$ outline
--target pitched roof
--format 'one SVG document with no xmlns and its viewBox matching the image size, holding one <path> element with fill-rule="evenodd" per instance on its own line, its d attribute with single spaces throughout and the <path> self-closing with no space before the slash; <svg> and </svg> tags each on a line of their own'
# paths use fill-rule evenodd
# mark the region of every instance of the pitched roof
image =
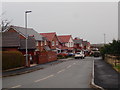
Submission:
<svg viewBox="0 0 120 90">
<path fill-rule="evenodd" d="M 49 46 L 44 46 L 44 48 L 46 51 L 50 51 L 51 49 L 50 50 Z"/>
<path fill-rule="evenodd" d="M 81 39 L 78 40 L 77 38 L 77 40 L 75 39 L 73 40 L 75 44 L 82 44 L 83 40 Z"/>
<path fill-rule="evenodd" d="M 83 41 L 83 45 L 86 46 L 90 43 L 86 41 Z"/>
<path fill-rule="evenodd" d="M 19 34 L 14 32 L 5 32 L 3 33 L 2 34 L 2 47 L 19 47 L 20 45 L 20 41 L 19 43 L 20 38 L 19 40 Z"/>
<path fill-rule="evenodd" d="M 19 38 L 19 34 L 15 32 L 11 32 L 5 31 L 7 32 L 3 32 L 2 35 L 2 47 L 9 47 L 7 48 L 12 47 L 18 47 L 20 49 L 25 49 L 26 47 L 26 42 L 25 44 L 26 40 L 27 39 L 21 39 Z M 35 43 L 35 39 L 34 38 L 29 36 L 27 42 L 28 40 L 28 49 L 35 49 L 36 48 Z"/>
<path fill-rule="evenodd" d="M 56 34 L 56 32 L 53 32 L 49 33 L 41 33 L 39 34 L 47 38 L 47 40 L 52 41 L 54 37 Z"/>
<path fill-rule="evenodd" d="M 35 40 L 42 41 L 43 40 L 43 36 L 41 35 L 39 35 L 39 33 L 35 31 L 35 30 L 31 28 L 27 28 L 27 35 L 30 36 L 34 36 L 35 38 Z M 25 37 L 26 37 L 26 28 L 17 26 L 11 26 L 6 30 L 10 30 L 8 29 L 12 28 L 17 31 L 17 32 L 21 34 Z"/>
<path fill-rule="evenodd" d="M 71 37 L 71 35 L 60 35 L 62 36 L 58 36 L 59 41 L 62 43 L 64 43 L 69 42 L 69 41 Z"/>
<path fill-rule="evenodd" d="M 35 49 L 36 47 L 35 39 L 34 38 L 29 36 L 27 41 L 28 45 L 27 43 L 27 49 Z M 20 49 L 26 49 L 26 39 L 20 39 Z"/>
</svg>

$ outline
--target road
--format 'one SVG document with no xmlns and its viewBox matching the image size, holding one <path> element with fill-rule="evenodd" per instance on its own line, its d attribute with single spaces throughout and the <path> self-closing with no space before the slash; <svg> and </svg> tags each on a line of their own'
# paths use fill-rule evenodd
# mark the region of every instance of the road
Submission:
<svg viewBox="0 0 120 90">
<path fill-rule="evenodd" d="M 79 59 L 67 61 L 59 64 L 54 65 L 44 69 L 40 70 L 25 74 L 21 75 L 14 76 L 10 77 L 4 77 L 3 80 L 2 85 L 3 83 L 3 88 L 90 88 L 90 78 L 92 70 L 93 58 L 87 57 L 84 59 Z"/>
</svg>

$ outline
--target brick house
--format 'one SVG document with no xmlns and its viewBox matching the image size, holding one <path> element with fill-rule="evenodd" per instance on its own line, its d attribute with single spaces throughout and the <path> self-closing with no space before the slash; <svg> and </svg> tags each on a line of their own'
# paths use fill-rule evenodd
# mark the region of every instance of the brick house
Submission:
<svg viewBox="0 0 120 90">
<path fill-rule="evenodd" d="M 25 39 L 23 38 L 19 38 L 21 37 L 20 34 L 19 34 L 15 32 L 11 32 L 7 31 L 8 32 L 3 32 L 2 35 L 2 51 L 18 51 L 22 52 L 23 55 L 25 55 L 25 47 L 26 47 L 25 43 Z M 29 65 L 30 67 L 30 58 L 33 58 L 35 49 L 36 48 L 35 43 L 35 39 L 34 38 L 29 36 L 27 41 L 28 45 L 28 53 L 29 59 L 28 57 Z"/>
<path fill-rule="evenodd" d="M 62 36 L 58 36 L 58 38 L 61 44 L 62 44 L 62 49 L 61 47 L 62 51 L 63 52 L 74 52 L 74 48 L 72 47 L 74 47 L 74 43 L 73 39 L 71 35 L 60 35 Z"/>
<path fill-rule="evenodd" d="M 83 49 L 86 50 L 90 50 L 90 42 L 86 41 L 81 42 L 83 43 Z"/>
<path fill-rule="evenodd" d="M 90 54 L 91 48 L 90 42 L 86 41 L 83 41 L 83 49 L 86 55 L 86 56 Z"/>
<path fill-rule="evenodd" d="M 41 36 L 42 34 L 42 36 L 47 38 L 47 44 L 50 48 L 51 50 L 57 52 L 55 53 L 59 53 L 61 49 L 60 48 L 60 43 L 58 38 L 56 34 L 56 32 L 53 32 L 49 33 L 40 33 Z"/>
<path fill-rule="evenodd" d="M 75 38 L 74 39 L 74 46 L 75 52 L 79 52 L 79 51 L 83 50 L 83 39 L 81 39 L 77 37 Z"/>
<path fill-rule="evenodd" d="M 46 41 L 47 43 L 47 39 L 41 35 L 33 29 L 31 28 L 27 28 L 27 36 L 29 36 L 35 39 L 35 45 L 36 47 L 34 52 L 31 53 L 34 53 L 34 57 L 33 58 L 34 62 L 38 63 L 39 65 L 41 62 L 41 52 L 46 51 L 50 51 L 50 49 L 47 44 Z M 22 39 L 26 39 L 26 28 L 17 26 L 11 26 L 7 28 L 4 32 L 13 32 L 11 33 L 15 32 L 19 34 L 19 38 Z M 23 49 L 22 53 L 25 54 L 25 52 Z"/>
</svg>

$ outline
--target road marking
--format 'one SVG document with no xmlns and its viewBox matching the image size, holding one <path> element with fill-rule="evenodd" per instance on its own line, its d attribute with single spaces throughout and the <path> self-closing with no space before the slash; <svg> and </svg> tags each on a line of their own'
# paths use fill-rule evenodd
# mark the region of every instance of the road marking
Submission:
<svg viewBox="0 0 120 90">
<path fill-rule="evenodd" d="M 73 65 L 70 65 L 66 68 L 69 68 Z"/>
<path fill-rule="evenodd" d="M 46 77 L 35 81 L 33 82 L 37 82 L 42 81 L 49 78 L 54 76 L 55 75 L 50 75 Z"/>
<path fill-rule="evenodd" d="M 58 74 L 66 70 L 64 69 L 61 70 L 57 72 Z"/>
<path fill-rule="evenodd" d="M 10 87 L 12 88 L 16 88 L 21 87 L 21 85 L 17 85 L 17 86 Z"/>
</svg>

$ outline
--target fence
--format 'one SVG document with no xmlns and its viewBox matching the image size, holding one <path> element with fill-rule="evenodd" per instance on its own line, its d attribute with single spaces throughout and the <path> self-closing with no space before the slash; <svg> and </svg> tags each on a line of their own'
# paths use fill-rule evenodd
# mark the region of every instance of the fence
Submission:
<svg viewBox="0 0 120 90">
<path fill-rule="evenodd" d="M 115 56 L 109 55 L 105 55 L 105 61 L 107 62 L 113 66 L 120 65 L 120 56 Z"/>
<path fill-rule="evenodd" d="M 110 55 L 106 54 L 108 55 L 105 55 L 105 61 L 110 64 L 119 72 L 120 72 L 120 56 L 116 56 Z"/>
</svg>

